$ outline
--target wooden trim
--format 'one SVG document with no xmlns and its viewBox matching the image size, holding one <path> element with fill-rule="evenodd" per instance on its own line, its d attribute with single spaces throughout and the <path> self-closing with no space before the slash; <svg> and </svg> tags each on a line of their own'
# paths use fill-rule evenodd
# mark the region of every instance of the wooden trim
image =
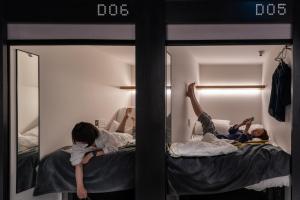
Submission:
<svg viewBox="0 0 300 200">
<path fill-rule="evenodd" d="M 232 89 L 230 88 L 235 89 L 241 88 L 244 89 L 250 88 L 249 89 L 253 88 L 253 89 L 257 88 L 258 89 L 262 89 L 266 88 L 266 85 L 198 85 L 197 84 L 196 89 Z M 122 89 L 127 90 L 135 90 L 136 88 L 136 86 L 121 86 L 118 88 Z M 171 86 L 166 86 L 167 89 L 171 89 Z"/>
<path fill-rule="evenodd" d="M 136 86 L 121 86 L 118 88 L 122 89 L 127 90 L 135 90 L 136 88 Z M 166 86 L 167 89 L 171 89 L 171 86 Z"/>
<path fill-rule="evenodd" d="M 247 88 L 252 89 L 253 87 L 253 89 L 257 88 L 258 89 L 262 89 L 266 88 L 266 85 L 197 85 L 196 88 L 199 89 L 240 89 L 238 88 L 247 89 Z"/>
<path fill-rule="evenodd" d="M 127 90 L 135 90 L 136 88 L 136 86 L 121 86 L 118 88 L 122 89 Z"/>
</svg>

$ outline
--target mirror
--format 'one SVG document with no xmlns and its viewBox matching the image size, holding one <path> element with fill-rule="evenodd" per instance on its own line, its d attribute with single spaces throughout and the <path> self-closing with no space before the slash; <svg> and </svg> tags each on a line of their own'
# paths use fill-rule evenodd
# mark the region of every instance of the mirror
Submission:
<svg viewBox="0 0 300 200">
<path fill-rule="evenodd" d="M 18 193 L 29 189 L 35 186 L 36 173 L 35 169 L 39 160 L 39 56 L 32 53 L 20 50 L 16 50 L 17 78 L 17 89 L 16 87 L 17 95 L 17 139 L 16 143 L 17 161 L 17 179 L 16 192 Z"/>
</svg>

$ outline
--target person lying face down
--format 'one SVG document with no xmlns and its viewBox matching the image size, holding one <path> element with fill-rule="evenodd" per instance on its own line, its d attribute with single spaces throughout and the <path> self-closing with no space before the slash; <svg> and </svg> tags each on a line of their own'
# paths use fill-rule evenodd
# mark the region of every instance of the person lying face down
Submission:
<svg viewBox="0 0 300 200">
<path fill-rule="evenodd" d="M 234 140 L 240 142 L 245 142 L 253 139 L 254 138 L 259 138 L 263 140 L 267 140 L 270 138 L 269 137 L 266 130 L 262 128 L 258 128 L 253 130 L 249 133 L 249 130 L 254 119 L 253 117 L 246 119 L 242 122 L 239 124 L 237 124 L 232 127 L 228 130 L 229 134 L 225 136 L 224 135 L 220 135 L 216 130 L 213 122 L 212 119 L 202 108 L 196 97 L 194 89 L 195 85 L 195 83 L 191 83 L 188 87 L 187 91 L 187 95 L 191 101 L 192 106 L 194 111 L 202 125 L 204 134 L 209 133 L 215 134 L 217 138 L 224 139 Z M 239 130 L 239 128 L 244 125 L 246 126 L 246 127 L 244 131 Z"/>
<path fill-rule="evenodd" d="M 114 137 L 108 131 L 103 129 L 99 130 L 93 125 L 90 123 L 84 122 L 80 122 L 75 125 L 72 131 L 72 139 L 73 143 L 72 148 L 70 161 L 73 166 L 75 166 L 75 172 L 77 191 L 77 195 L 79 199 L 83 199 L 87 198 L 87 192 L 84 185 L 83 180 L 83 170 L 82 166 L 90 161 L 93 157 L 97 156 L 101 156 L 108 153 L 114 152 L 118 150 L 118 145 Z M 116 132 L 124 132 L 127 119 L 132 118 L 130 115 L 132 108 L 127 108 L 125 115 Z"/>
</svg>

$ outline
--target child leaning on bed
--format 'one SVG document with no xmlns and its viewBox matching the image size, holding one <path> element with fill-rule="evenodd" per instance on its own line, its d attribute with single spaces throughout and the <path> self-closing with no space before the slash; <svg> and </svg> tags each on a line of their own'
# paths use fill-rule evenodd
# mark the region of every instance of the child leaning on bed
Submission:
<svg viewBox="0 0 300 200">
<path fill-rule="evenodd" d="M 84 185 L 83 180 L 83 165 L 89 163 L 90 159 L 96 156 L 100 156 L 108 153 L 118 151 L 118 145 L 116 141 L 112 135 L 106 130 L 102 129 L 103 130 L 98 130 L 95 126 L 90 123 L 84 122 L 80 122 L 75 125 L 72 131 L 72 137 L 73 143 L 70 161 L 73 166 L 75 166 L 75 172 L 77 191 L 77 195 L 79 199 L 83 199 L 87 198 L 87 192 Z M 125 127 L 127 119 L 131 118 L 130 113 L 132 112 L 132 108 L 127 108 L 124 117 L 119 126 L 116 132 L 125 132 Z"/>
</svg>

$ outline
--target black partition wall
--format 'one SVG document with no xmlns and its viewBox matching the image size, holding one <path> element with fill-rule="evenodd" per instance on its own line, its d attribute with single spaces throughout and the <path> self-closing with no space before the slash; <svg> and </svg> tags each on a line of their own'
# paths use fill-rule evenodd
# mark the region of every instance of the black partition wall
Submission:
<svg viewBox="0 0 300 200">
<path fill-rule="evenodd" d="M 10 148 L 9 115 L 9 67 L 7 51 L 7 44 L 125 44 L 136 44 L 136 109 L 137 113 L 136 180 L 136 200 L 162 200 L 166 198 L 165 145 L 165 71 L 165 45 L 170 44 L 237 43 L 242 41 L 232 39 L 224 41 L 206 40 L 198 41 L 192 38 L 180 41 L 175 38 L 171 41 L 167 37 L 167 26 L 180 25 L 186 25 L 191 27 L 203 24 L 216 24 L 220 25 L 233 24 L 266 24 L 277 25 L 290 24 L 292 28 L 292 41 L 294 46 L 293 99 L 292 150 L 292 200 L 300 200 L 300 172 L 296 170 L 300 168 L 300 149 L 298 148 L 300 124 L 300 72 L 300 43 L 300 18 L 299 14 L 300 2 L 291 0 L 270 0 L 266 1 L 248 0 L 231 0 L 227 1 L 217 0 L 154 0 L 150 1 L 132 0 L 91 0 L 87 1 L 75 0 L 66 0 L 62 1 L 54 0 L 47 2 L 32 0 L 25 1 L 17 0 L 1 1 L 1 13 L 0 42 L 1 46 L 0 55 L 1 70 L 0 121 L 0 199 L 10 200 L 9 179 Z M 44 38 L 40 35 L 26 35 L 26 32 L 19 32 L 11 27 L 18 27 L 34 25 L 47 26 L 54 24 L 63 29 L 69 26 L 85 25 L 90 28 L 82 28 L 76 37 L 55 37 L 55 30 L 52 38 Z M 130 40 L 102 37 L 92 26 L 101 24 L 103 29 L 111 24 L 116 25 L 135 25 L 135 39 Z M 271 43 L 276 41 L 262 39 L 258 40 L 244 39 L 244 43 Z M 24 39 L 12 39 L 14 34 L 18 37 Z M 81 33 L 85 37 L 78 37 Z"/>
</svg>

